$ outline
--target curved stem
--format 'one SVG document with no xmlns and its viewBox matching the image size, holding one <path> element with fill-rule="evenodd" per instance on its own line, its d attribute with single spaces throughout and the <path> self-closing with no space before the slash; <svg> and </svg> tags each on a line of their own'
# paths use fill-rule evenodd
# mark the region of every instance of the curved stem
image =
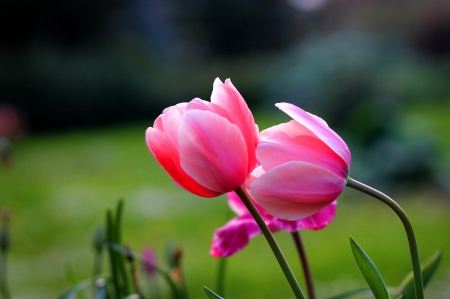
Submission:
<svg viewBox="0 0 450 299">
<path fill-rule="evenodd" d="M 304 246 L 299 231 L 297 231 L 292 233 L 293 238 L 298 252 L 306 283 L 307 291 L 309 299 L 316 299 L 314 284 L 312 275 Z"/>
<path fill-rule="evenodd" d="M 278 245 L 275 239 L 265 223 L 261 216 L 244 189 L 241 187 L 234 191 L 241 199 L 245 205 L 260 228 L 273 252 L 281 268 L 297 299 L 306 299 L 294 275 Z"/>
<path fill-rule="evenodd" d="M 422 275 L 419 255 L 417 243 L 412 225 L 407 215 L 401 207 L 392 199 L 383 193 L 379 191 L 353 179 L 349 177 L 347 181 L 347 186 L 367 194 L 381 201 L 390 207 L 398 216 L 402 222 L 406 232 L 409 245 L 410 252 L 413 270 L 416 299 L 424 299 L 424 292 Z"/>
</svg>

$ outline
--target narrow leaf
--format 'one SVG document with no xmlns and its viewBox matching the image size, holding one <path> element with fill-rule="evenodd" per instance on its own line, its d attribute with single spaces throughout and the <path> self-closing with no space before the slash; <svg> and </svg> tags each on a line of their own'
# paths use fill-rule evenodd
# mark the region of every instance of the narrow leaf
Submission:
<svg viewBox="0 0 450 299">
<path fill-rule="evenodd" d="M 371 289 L 358 289 L 360 290 L 355 290 L 351 291 L 338 295 L 334 296 L 328 299 L 352 299 L 361 298 L 369 295 L 372 296 L 373 296 Z"/>
<path fill-rule="evenodd" d="M 59 299 L 68 299 L 75 295 L 79 292 L 88 288 L 92 286 L 92 278 L 82 281 L 70 289 L 58 298 Z"/>
<path fill-rule="evenodd" d="M 424 287 L 428 284 L 439 265 L 442 258 L 442 251 L 440 248 L 435 254 L 429 257 L 422 263 L 421 267 L 423 279 Z M 414 283 L 414 277 L 411 271 L 404 279 L 400 285 L 397 289 L 395 293 L 397 297 L 401 295 L 404 290 L 406 293 L 403 299 L 413 299 L 415 294 Z"/>
<path fill-rule="evenodd" d="M 99 279 L 97 279 L 95 283 L 95 299 L 106 299 L 107 297 L 107 285 L 105 279 L 101 278 Z"/>
<path fill-rule="evenodd" d="M 400 295 L 400 296 L 397 297 L 397 299 L 405 299 L 406 293 L 404 290 Z"/>
<path fill-rule="evenodd" d="M 169 273 L 160 267 L 155 264 L 152 264 L 152 266 L 158 274 L 160 274 L 165 281 L 166 281 L 170 288 L 172 292 L 173 298 L 181 298 L 181 296 L 179 288 L 175 282 L 174 282 Z M 142 255 L 132 251 L 124 247 L 114 243 L 110 242 L 106 244 L 109 249 L 117 252 L 118 253 L 125 255 L 130 255 L 136 260 L 142 262 L 148 262 L 144 260 L 144 258 Z"/>
<path fill-rule="evenodd" d="M 115 255 L 116 253 L 110 248 L 108 248 L 109 257 L 111 274 L 112 276 L 112 281 L 115 297 L 120 297 L 120 285 L 119 281 L 118 270 Z M 114 221 L 112 216 L 112 212 L 108 209 L 106 216 L 106 238 L 107 242 L 114 242 Z"/>
<path fill-rule="evenodd" d="M 221 297 L 205 286 L 204 287 L 205 292 L 210 299 L 225 299 Z"/>
<path fill-rule="evenodd" d="M 120 275 L 121 285 L 121 291 L 125 294 L 130 294 L 131 287 L 127 273 L 125 265 L 125 260 L 123 256 L 115 254 L 115 260 L 117 267 L 118 271 L 118 275 Z M 122 237 L 121 234 L 122 229 L 121 224 L 122 226 L 122 218 L 124 206 L 124 202 L 123 199 L 120 199 L 117 205 L 116 212 L 116 217 L 114 222 L 115 224 L 114 229 L 114 238 L 113 242 L 120 245 Z"/>
<path fill-rule="evenodd" d="M 361 271 L 373 293 L 376 299 L 390 299 L 390 295 L 384 282 L 376 267 L 367 255 L 363 250 L 356 242 L 351 236 L 350 241 L 353 254 L 358 265 Z"/>
</svg>

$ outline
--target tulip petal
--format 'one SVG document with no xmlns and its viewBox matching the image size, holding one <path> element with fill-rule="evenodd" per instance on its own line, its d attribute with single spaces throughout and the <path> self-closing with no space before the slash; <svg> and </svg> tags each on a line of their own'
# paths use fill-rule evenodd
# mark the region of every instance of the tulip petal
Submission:
<svg viewBox="0 0 450 299">
<path fill-rule="evenodd" d="M 279 165 L 292 161 L 300 161 L 307 162 L 324 167 L 345 178 L 347 177 L 348 167 L 344 160 L 331 149 L 324 142 L 313 135 L 304 135 L 306 128 L 294 120 L 290 122 L 278 125 L 269 129 L 270 135 L 266 131 L 261 132 L 262 137 L 257 149 L 257 157 L 266 172 Z"/>
<path fill-rule="evenodd" d="M 207 111 L 195 110 L 188 112 L 181 117 L 178 129 L 178 147 L 180 155 L 180 161 L 182 169 L 197 182 L 208 189 L 212 190 L 219 193 L 225 193 L 235 190 L 244 182 L 247 175 L 248 156 L 246 144 L 240 131 L 236 125 L 231 123 L 225 118 Z"/>
<path fill-rule="evenodd" d="M 177 184 L 189 191 L 197 195 L 205 197 L 214 197 L 221 194 L 211 190 L 210 190 L 199 184 L 186 174 L 186 172 L 181 168 L 179 155 L 177 148 L 177 133 L 172 129 L 178 127 L 178 123 L 181 116 L 180 112 L 176 109 L 165 112 L 167 113 L 159 116 L 155 121 L 154 128 L 149 127 L 146 132 L 146 143 L 150 151 L 156 159 Z"/>
<path fill-rule="evenodd" d="M 305 162 L 292 161 L 276 167 L 262 175 L 251 183 L 250 188 L 250 193 L 255 201 L 269 213 L 275 217 L 287 220 L 298 220 L 310 216 L 323 208 L 336 199 L 343 190 L 346 184 L 346 180 L 325 168 Z"/>
<path fill-rule="evenodd" d="M 226 257 L 230 256 L 238 252 L 248 245 L 249 239 L 255 236 L 261 232 L 260 229 L 250 214 L 237 217 L 228 222 L 221 228 L 217 229 L 214 236 L 210 253 L 214 256 Z"/>
<path fill-rule="evenodd" d="M 227 192 L 228 203 L 230 207 L 236 214 L 240 216 L 245 214 L 249 214 L 249 211 L 240 198 L 236 193 L 237 192 L 229 192 L 228 194 Z M 260 206 L 253 200 L 251 198 L 251 201 L 265 221 L 268 221 L 274 217 L 268 213 Z"/>
<path fill-rule="evenodd" d="M 320 139 L 324 142 L 344 160 L 349 167 L 351 164 L 351 155 L 349 150 L 346 144 L 339 135 L 329 128 L 325 121 L 318 117 L 309 113 L 294 105 L 287 103 L 277 103 L 276 106 L 295 120 L 304 126 L 316 135 Z"/>
<path fill-rule="evenodd" d="M 218 105 L 207 101 L 202 100 L 198 98 L 195 98 L 189 102 L 185 107 L 184 109 L 184 113 L 186 113 L 192 110 L 196 110 L 209 111 L 215 114 L 217 114 L 227 119 L 232 123 L 233 123 L 232 117 L 231 117 L 230 113 Z"/>
<path fill-rule="evenodd" d="M 258 143 L 258 128 L 255 124 L 253 116 L 244 99 L 228 78 L 223 84 L 220 79 L 217 77 L 213 85 L 213 91 L 211 97 L 211 102 L 220 106 L 225 110 L 229 112 L 233 120 L 232 122 L 238 126 L 243 136 L 247 146 L 249 159 L 248 162 L 248 172 L 249 174 L 257 164 L 255 150 Z"/>
<path fill-rule="evenodd" d="M 325 207 L 318 212 L 308 217 L 301 219 L 293 221 L 289 221 L 276 218 L 273 219 L 273 223 L 281 229 L 285 230 L 289 232 L 295 232 L 302 229 L 313 230 L 317 230 L 325 228 L 335 217 L 336 208 L 337 204 L 337 199 L 330 204 Z"/>
</svg>

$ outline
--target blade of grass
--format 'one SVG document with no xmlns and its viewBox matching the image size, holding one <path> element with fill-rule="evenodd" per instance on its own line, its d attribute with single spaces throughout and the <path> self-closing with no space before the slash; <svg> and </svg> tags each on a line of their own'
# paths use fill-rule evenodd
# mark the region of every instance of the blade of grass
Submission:
<svg viewBox="0 0 450 299">
<path fill-rule="evenodd" d="M 110 267 L 112 278 L 112 282 L 114 293 L 114 294 L 113 298 L 120 298 L 120 289 L 117 266 L 115 259 L 116 259 L 116 254 L 112 249 L 108 247 L 109 258 L 110 262 Z M 106 216 L 106 238 L 107 242 L 112 242 L 114 239 L 114 222 L 112 218 L 112 214 L 110 210 L 108 210 Z"/>
<path fill-rule="evenodd" d="M 435 254 L 429 257 L 422 263 L 421 268 L 423 280 L 424 288 L 428 284 L 439 265 L 442 258 L 442 251 L 440 248 Z M 397 289 L 395 293 L 398 298 L 404 292 L 406 292 L 404 299 L 414 299 L 414 277 L 413 272 L 410 272 L 404 279 Z"/>
<path fill-rule="evenodd" d="M 127 295 L 131 293 L 131 289 L 126 269 L 124 257 L 115 253 L 116 257 L 115 260 L 117 265 L 118 271 L 118 275 L 120 275 L 121 285 L 123 295 Z M 116 212 L 114 231 L 114 242 L 117 244 L 121 244 L 122 240 L 121 231 L 122 220 L 124 205 L 123 199 L 120 199 L 117 205 Z"/>
<path fill-rule="evenodd" d="M 369 295 L 373 295 L 371 289 L 358 289 L 360 290 L 355 290 L 351 291 L 338 295 L 334 296 L 328 299 L 347 299 L 356 298 L 360 296 Z"/>
<path fill-rule="evenodd" d="M 353 254 L 358 265 L 362 273 L 370 287 L 376 299 L 390 299 L 390 296 L 386 286 L 379 272 L 374 264 L 368 256 L 352 237 L 350 237 L 350 241 Z"/>
<path fill-rule="evenodd" d="M 207 295 L 210 299 L 225 299 L 221 297 L 205 286 L 204 285 L 204 290 Z"/>
<path fill-rule="evenodd" d="M 173 298 L 181 298 L 181 294 L 179 288 L 175 282 L 172 279 L 169 273 L 160 267 L 156 265 L 152 264 L 151 266 L 154 268 L 157 273 L 161 275 L 161 277 L 165 280 L 172 292 Z M 130 255 L 136 260 L 143 263 L 148 263 L 141 254 L 139 254 L 117 244 L 111 242 L 107 242 L 107 247 L 111 250 L 115 251 L 123 255 Z"/>
</svg>

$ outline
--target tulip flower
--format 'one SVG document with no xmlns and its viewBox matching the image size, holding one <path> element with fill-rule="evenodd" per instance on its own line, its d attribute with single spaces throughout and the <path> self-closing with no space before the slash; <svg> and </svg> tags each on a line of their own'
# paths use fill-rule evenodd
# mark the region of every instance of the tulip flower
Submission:
<svg viewBox="0 0 450 299">
<path fill-rule="evenodd" d="M 262 131 L 259 136 L 260 140 L 257 150 L 257 159 L 261 165 L 256 168 L 245 182 L 253 199 L 270 214 L 280 219 L 289 220 L 295 220 L 304 218 L 316 213 L 333 202 L 343 190 L 346 184 L 351 163 L 351 157 L 349 149 L 340 136 L 330 129 L 324 120 L 288 103 L 279 103 L 275 105 L 292 118 L 290 122 L 277 125 Z"/>
<path fill-rule="evenodd" d="M 151 276 L 155 274 L 156 274 L 155 265 L 159 264 L 158 263 L 155 252 L 154 251 L 151 247 L 145 247 L 142 251 L 143 260 L 144 260 L 143 266 L 143 270 L 146 275 Z"/>
<path fill-rule="evenodd" d="M 203 197 L 214 197 L 235 190 L 243 184 L 256 165 L 256 149 L 258 141 L 258 130 L 253 117 L 245 101 L 229 79 L 223 83 L 217 78 L 214 83 L 210 102 L 196 98 L 188 103 L 181 103 L 165 109 L 161 115 L 154 121 L 154 126 L 147 129 L 146 134 L 146 142 L 149 150 L 174 181 L 178 185 L 190 192 Z"/>
<path fill-rule="evenodd" d="M 210 252 L 213 257 L 228 257 L 242 250 L 248 243 L 250 239 L 261 233 L 261 230 L 245 206 L 235 192 L 227 193 L 229 206 L 238 215 L 223 226 L 215 231 Z M 258 210 L 268 227 L 272 233 L 282 230 L 289 232 L 295 232 L 302 229 L 313 230 L 318 230 L 327 226 L 334 218 L 336 209 L 337 201 L 333 202 L 315 214 L 306 218 L 293 221 L 289 221 L 277 218 L 271 215 L 255 202 L 252 202 Z"/>
</svg>

